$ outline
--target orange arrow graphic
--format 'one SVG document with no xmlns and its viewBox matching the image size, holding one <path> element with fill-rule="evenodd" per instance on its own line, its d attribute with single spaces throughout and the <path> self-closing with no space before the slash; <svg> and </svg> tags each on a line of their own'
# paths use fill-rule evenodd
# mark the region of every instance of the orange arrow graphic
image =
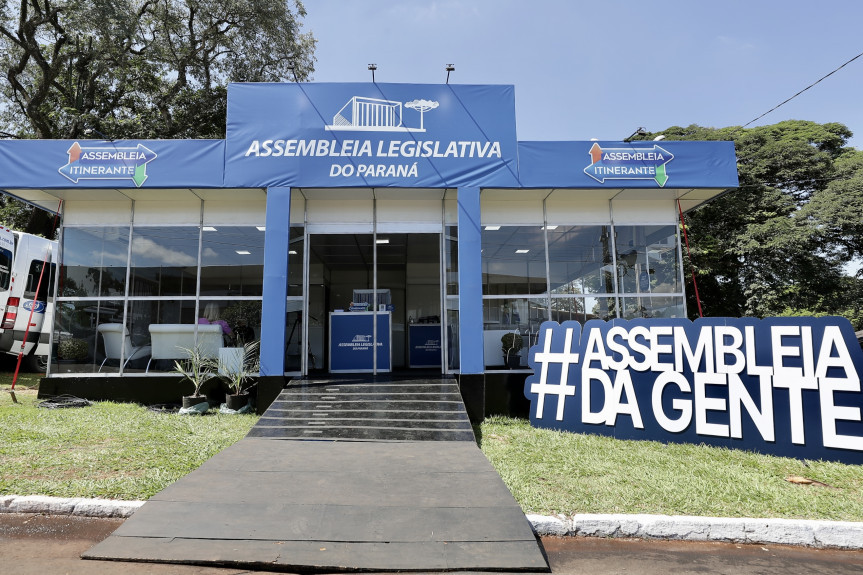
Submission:
<svg viewBox="0 0 863 575">
<path fill-rule="evenodd" d="M 591 156 L 592 160 L 592 165 L 600 161 L 602 156 L 602 150 L 598 143 L 594 143 L 590 149 L 589 152 Z"/>
<path fill-rule="evenodd" d="M 69 163 L 75 162 L 79 160 L 81 153 L 81 148 L 78 142 L 72 144 L 68 151 L 69 157 Z"/>
</svg>

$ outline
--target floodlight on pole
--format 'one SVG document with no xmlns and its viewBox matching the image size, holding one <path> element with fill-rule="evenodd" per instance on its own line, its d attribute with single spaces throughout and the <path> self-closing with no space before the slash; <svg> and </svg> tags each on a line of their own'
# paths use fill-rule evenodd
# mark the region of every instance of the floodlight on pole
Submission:
<svg viewBox="0 0 863 575">
<path fill-rule="evenodd" d="M 649 132 L 643 127 L 638 127 L 636 131 L 634 132 L 629 136 L 622 141 L 626 142 L 630 142 L 629 141 L 636 136 L 641 136 L 648 135 Z"/>
</svg>

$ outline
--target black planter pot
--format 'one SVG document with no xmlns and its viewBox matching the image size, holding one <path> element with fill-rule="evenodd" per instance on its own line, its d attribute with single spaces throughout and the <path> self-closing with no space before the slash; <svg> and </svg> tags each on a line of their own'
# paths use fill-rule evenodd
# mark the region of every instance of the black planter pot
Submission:
<svg viewBox="0 0 863 575">
<path fill-rule="evenodd" d="M 196 405 L 203 403 L 207 403 L 207 397 L 203 395 L 198 396 L 184 396 L 182 399 L 182 408 L 190 408 Z"/>
<path fill-rule="evenodd" d="M 239 394 L 233 395 L 230 394 L 226 396 L 226 408 L 236 411 L 241 409 L 248 404 L 248 393 L 243 393 Z"/>
<path fill-rule="evenodd" d="M 520 357 L 517 353 L 513 353 L 506 356 L 504 356 L 506 366 L 510 369 L 516 369 L 520 367 Z"/>
</svg>

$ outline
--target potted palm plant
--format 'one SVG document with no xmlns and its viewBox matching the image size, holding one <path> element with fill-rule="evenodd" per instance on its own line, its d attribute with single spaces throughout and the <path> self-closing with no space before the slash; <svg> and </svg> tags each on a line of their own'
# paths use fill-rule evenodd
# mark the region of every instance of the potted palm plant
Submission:
<svg viewBox="0 0 863 575">
<path fill-rule="evenodd" d="M 207 402 L 207 397 L 201 394 L 202 385 L 216 375 L 215 370 L 216 365 L 213 359 L 205 356 L 198 345 L 193 348 L 181 348 L 187 357 L 181 360 L 175 360 L 174 367 L 174 371 L 183 376 L 183 381 L 187 380 L 191 381 L 194 386 L 194 393 L 190 396 L 184 396 L 182 399 L 183 408 L 190 408 Z M 202 414 L 207 409 L 199 410 Z"/>
<path fill-rule="evenodd" d="M 501 339 L 502 345 L 502 350 L 504 357 L 504 365 L 512 369 L 518 368 L 520 365 L 520 358 L 519 353 L 523 346 L 523 338 L 518 332 L 508 332 L 503 335 Z"/>
<path fill-rule="evenodd" d="M 229 389 L 229 393 L 226 398 L 226 407 L 231 410 L 237 411 L 248 405 L 248 394 L 246 390 L 246 384 L 260 371 L 259 349 L 260 341 L 244 342 L 242 357 L 237 360 L 229 356 L 221 357 L 218 362 L 218 376 L 226 382 Z"/>
</svg>

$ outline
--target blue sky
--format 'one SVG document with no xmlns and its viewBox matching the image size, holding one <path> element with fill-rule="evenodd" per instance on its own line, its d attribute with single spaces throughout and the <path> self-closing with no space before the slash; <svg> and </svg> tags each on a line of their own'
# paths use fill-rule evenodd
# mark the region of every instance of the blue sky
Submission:
<svg viewBox="0 0 863 575">
<path fill-rule="evenodd" d="M 377 64 L 377 82 L 442 83 L 446 79 L 445 64 L 456 65 L 449 82 L 467 84 L 514 84 L 519 140 L 621 140 L 641 126 L 656 132 L 673 125 L 697 124 L 716 127 L 745 124 L 863 51 L 863 3 L 858 0 L 824 0 L 820 2 L 792 0 L 652 1 L 593 0 L 439 0 L 306 0 L 305 30 L 311 30 L 318 40 L 315 82 L 370 82 L 369 62 Z M 863 150 L 863 57 L 754 124 L 763 125 L 790 119 L 845 123 L 855 134 L 851 144 Z"/>
</svg>

